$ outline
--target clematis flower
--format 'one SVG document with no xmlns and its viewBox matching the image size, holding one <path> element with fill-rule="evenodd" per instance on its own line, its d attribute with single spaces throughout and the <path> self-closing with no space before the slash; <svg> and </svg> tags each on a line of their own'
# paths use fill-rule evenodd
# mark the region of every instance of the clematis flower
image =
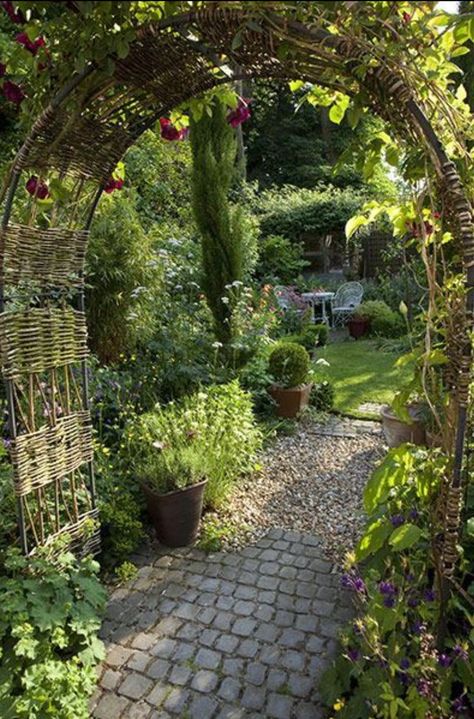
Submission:
<svg viewBox="0 0 474 719">
<path fill-rule="evenodd" d="M 466 710 L 467 706 L 463 697 L 457 697 L 452 703 L 452 709 L 454 713 L 458 714 Z"/>
<path fill-rule="evenodd" d="M 25 98 L 25 94 L 20 86 L 8 80 L 3 83 L 3 94 L 7 101 L 11 102 L 16 105 L 20 105 Z"/>
<path fill-rule="evenodd" d="M 392 526 L 397 527 L 401 526 L 405 523 L 405 519 L 403 515 L 401 514 L 397 514 L 399 515 L 393 515 L 390 519 Z"/>
<path fill-rule="evenodd" d="M 22 24 L 25 22 L 25 18 L 21 10 L 15 10 L 11 1 L 3 1 L 1 4 L 3 8 L 8 15 L 11 21 L 16 24 Z"/>
<path fill-rule="evenodd" d="M 116 179 L 111 176 L 104 187 L 104 191 L 108 194 L 110 194 L 116 190 L 122 190 L 124 183 L 124 179 L 120 178 Z"/>
<path fill-rule="evenodd" d="M 49 195 L 49 190 L 47 184 L 36 176 L 31 176 L 26 184 L 26 189 L 29 194 L 41 200 L 46 199 Z"/>
<path fill-rule="evenodd" d="M 169 141 L 178 141 L 186 139 L 189 134 L 189 128 L 187 127 L 179 130 L 174 126 L 169 118 L 161 118 L 159 119 L 161 131 L 160 133 L 162 138 Z"/>
<path fill-rule="evenodd" d="M 440 667 L 444 668 L 448 668 L 451 664 L 451 658 L 445 653 L 441 653 L 438 657 L 438 663 Z"/>
<path fill-rule="evenodd" d="M 408 24 L 411 21 L 412 17 L 413 16 L 405 11 L 404 11 L 402 15 L 402 19 L 404 23 L 404 24 Z"/>
<path fill-rule="evenodd" d="M 348 657 L 350 661 L 355 662 L 358 660 L 360 655 L 358 650 L 355 648 L 350 648 L 347 653 Z"/>
<path fill-rule="evenodd" d="M 356 592 L 360 594 L 365 593 L 366 589 L 365 583 L 361 577 L 353 573 L 344 573 L 341 579 L 341 583 L 342 587 L 349 589 Z"/>
<path fill-rule="evenodd" d="M 0 62 L 0 77 L 2 77 L 5 75 L 6 71 L 6 66 L 5 64 Z"/>
<path fill-rule="evenodd" d="M 467 650 L 461 645 L 458 644 L 454 646 L 453 652 L 455 656 L 463 661 L 468 661 L 469 656 Z"/>
<path fill-rule="evenodd" d="M 434 590 L 432 589 L 426 589 L 424 593 L 424 598 L 426 602 L 434 602 L 436 598 L 436 594 Z"/>
<path fill-rule="evenodd" d="M 33 41 L 30 39 L 26 32 L 21 32 L 16 37 L 16 41 L 20 44 L 34 56 L 35 56 L 40 48 L 45 47 L 45 42 L 44 38 L 40 36 Z"/>
<path fill-rule="evenodd" d="M 251 112 L 249 106 L 250 100 L 246 100 L 240 97 L 236 108 L 230 111 L 227 116 L 227 120 L 231 127 L 236 128 L 251 117 Z"/>
</svg>

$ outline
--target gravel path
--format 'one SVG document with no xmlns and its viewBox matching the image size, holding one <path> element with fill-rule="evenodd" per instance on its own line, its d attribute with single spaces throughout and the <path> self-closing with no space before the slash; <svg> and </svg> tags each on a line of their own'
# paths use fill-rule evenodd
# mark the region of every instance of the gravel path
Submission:
<svg viewBox="0 0 474 719">
<path fill-rule="evenodd" d="M 249 478 L 238 488 L 233 497 L 225 519 L 237 528 L 236 535 L 228 544 L 235 547 L 261 536 L 270 528 L 276 526 L 310 533 L 319 537 L 326 552 L 333 560 L 340 561 L 346 552 L 353 547 L 364 522 L 362 507 L 362 492 L 372 470 L 383 454 L 383 441 L 376 423 L 336 423 L 327 435 L 328 426 L 311 425 L 300 427 L 294 436 L 281 436 L 264 454 L 261 459 L 263 470 Z"/>
</svg>

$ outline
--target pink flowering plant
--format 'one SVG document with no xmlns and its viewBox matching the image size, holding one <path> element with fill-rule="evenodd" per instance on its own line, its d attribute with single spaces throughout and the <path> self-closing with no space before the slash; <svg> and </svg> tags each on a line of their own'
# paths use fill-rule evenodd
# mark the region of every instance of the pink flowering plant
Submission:
<svg viewBox="0 0 474 719">
<path fill-rule="evenodd" d="M 332 717 L 367 719 L 374 717 L 385 719 L 450 719 L 473 716 L 474 701 L 474 659 L 471 645 L 474 638 L 473 597 L 474 583 L 465 560 L 454 580 L 460 591 L 448 601 L 443 614 L 440 599 L 444 588 L 440 580 L 438 549 L 442 531 L 442 522 L 438 512 L 438 499 L 447 461 L 438 450 L 428 450 L 404 444 L 389 453 L 370 479 L 365 491 L 364 503 L 369 519 L 366 529 L 353 555 L 347 558 L 346 572 L 342 577 L 342 586 L 353 595 L 357 609 L 356 619 L 342 636 L 342 652 L 321 682 L 320 691 L 332 711 Z"/>
</svg>

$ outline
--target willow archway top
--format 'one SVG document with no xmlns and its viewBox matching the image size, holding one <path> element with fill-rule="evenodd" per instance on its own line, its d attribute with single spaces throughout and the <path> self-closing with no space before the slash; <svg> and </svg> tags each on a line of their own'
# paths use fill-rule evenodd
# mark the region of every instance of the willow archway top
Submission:
<svg viewBox="0 0 474 719">
<path fill-rule="evenodd" d="M 33 126 L 30 134 L 15 160 L 14 173 L 27 168 L 43 171 L 54 169 L 61 173 L 105 183 L 119 160 L 136 139 L 161 116 L 193 97 L 198 96 L 219 84 L 238 78 L 300 79 L 352 94 L 362 83 L 367 92 L 367 101 L 373 110 L 414 141 L 426 143 L 440 172 L 447 159 L 410 86 L 408 66 L 395 72 L 387 58 L 378 57 L 376 47 L 364 39 L 332 34 L 323 27 L 307 26 L 280 16 L 271 11 L 262 14 L 257 24 L 239 3 L 210 3 L 197 10 L 141 27 L 126 59 L 115 61 L 114 75 L 106 77 L 102 69 L 91 66 L 75 77 L 60 91 Z M 362 60 L 373 56 L 377 63 L 362 77 L 360 71 Z"/>
</svg>

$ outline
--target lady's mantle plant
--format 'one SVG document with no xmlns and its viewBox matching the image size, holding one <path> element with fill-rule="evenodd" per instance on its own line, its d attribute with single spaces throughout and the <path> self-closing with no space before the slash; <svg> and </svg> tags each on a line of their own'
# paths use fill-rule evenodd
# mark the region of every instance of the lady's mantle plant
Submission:
<svg viewBox="0 0 474 719">
<path fill-rule="evenodd" d="M 0 579 L 0 647 L 1 657 L 0 680 L 0 716 L 4 719 L 42 719 L 47 716 L 56 719 L 85 719 L 89 717 L 88 700 L 96 685 L 96 665 L 104 657 L 103 646 L 97 637 L 101 615 L 105 605 L 106 594 L 97 577 L 98 564 L 89 558 L 78 561 L 69 551 L 64 551 L 53 561 L 46 549 L 39 550 L 35 557 L 25 558 L 14 548 L 6 553 L 3 573 Z"/>
</svg>

